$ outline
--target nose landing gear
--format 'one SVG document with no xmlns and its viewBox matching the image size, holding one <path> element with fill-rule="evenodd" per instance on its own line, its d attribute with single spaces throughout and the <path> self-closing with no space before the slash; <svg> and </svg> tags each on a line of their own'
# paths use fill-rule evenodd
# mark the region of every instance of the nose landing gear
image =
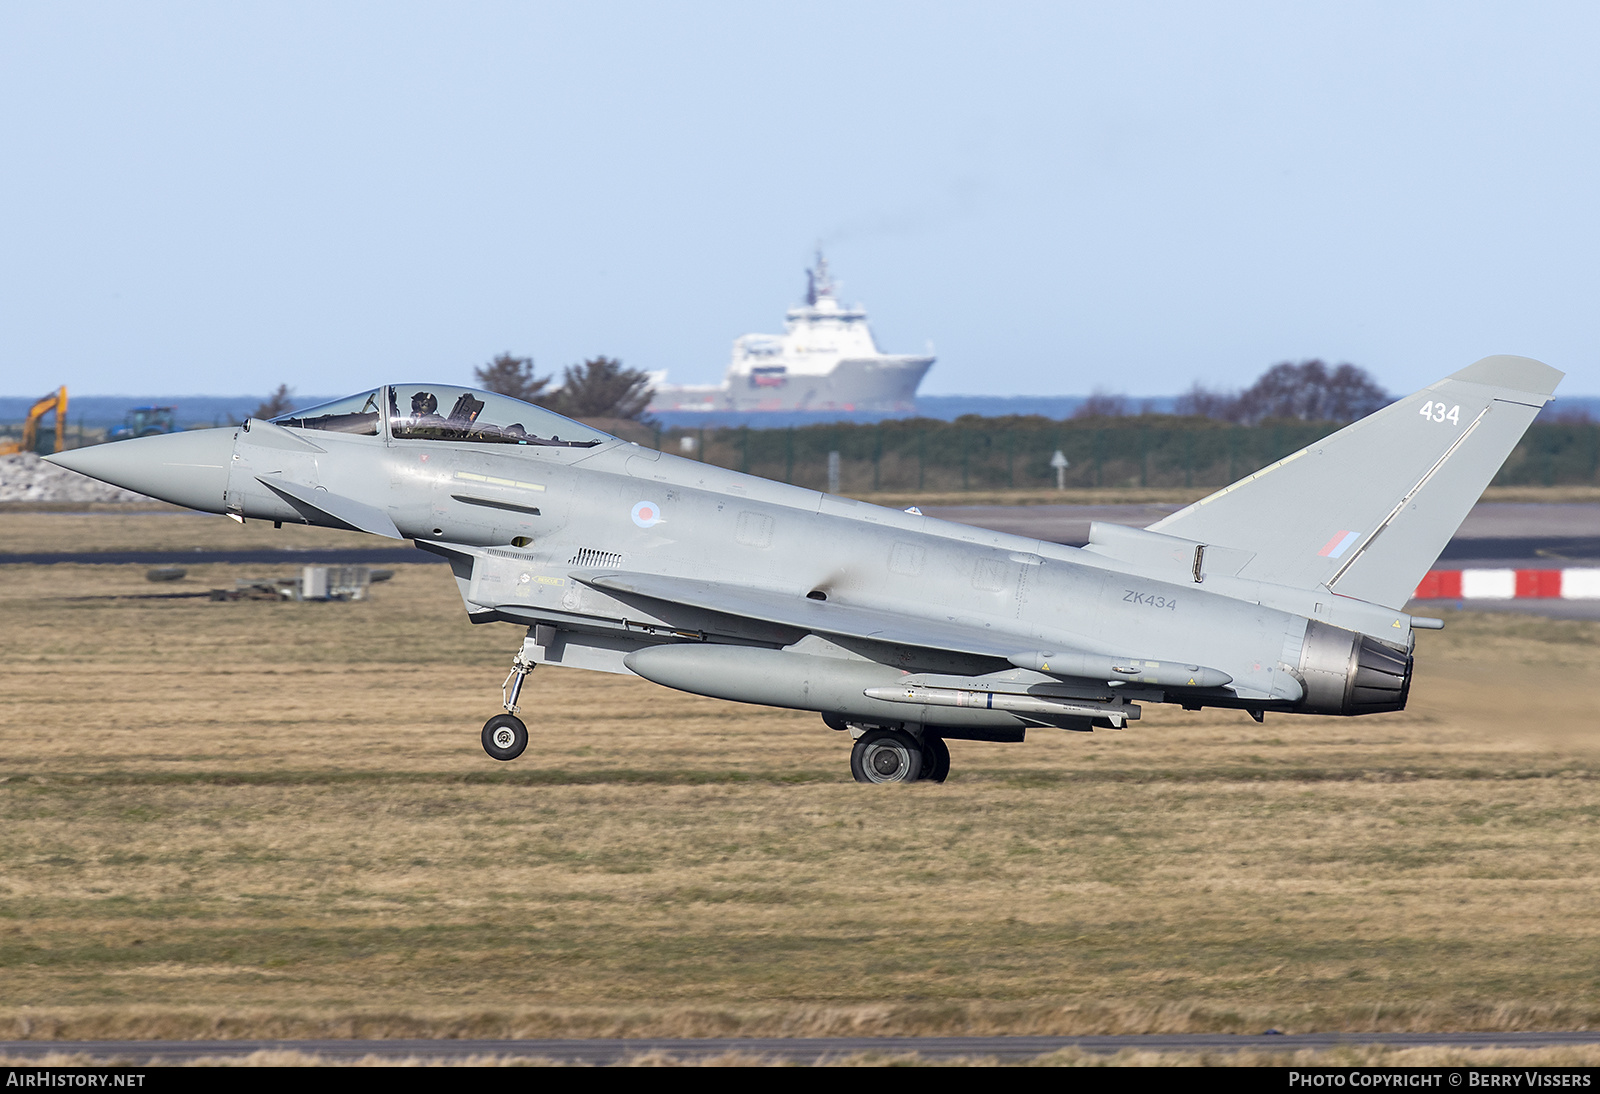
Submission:
<svg viewBox="0 0 1600 1094">
<path fill-rule="evenodd" d="M 496 760 L 509 761 L 521 755 L 528 744 L 529 736 L 525 723 L 515 715 L 519 708 L 517 702 L 526 677 L 536 666 L 536 662 L 528 658 L 523 649 L 519 649 L 510 672 L 502 684 L 502 703 L 507 713 L 490 718 L 483 727 L 481 739 L 485 752 Z"/>
<path fill-rule="evenodd" d="M 490 757 L 501 761 L 510 761 L 522 754 L 528 744 L 529 736 L 525 724 L 513 714 L 502 714 L 489 719 L 484 725 L 481 736 L 483 748 Z"/>
</svg>

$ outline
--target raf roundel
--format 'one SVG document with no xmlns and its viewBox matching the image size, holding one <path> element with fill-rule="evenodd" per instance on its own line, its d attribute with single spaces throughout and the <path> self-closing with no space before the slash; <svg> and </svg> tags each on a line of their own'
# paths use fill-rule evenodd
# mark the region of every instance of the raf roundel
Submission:
<svg viewBox="0 0 1600 1094">
<path fill-rule="evenodd" d="M 642 528 L 650 528 L 662 522 L 661 507 L 652 501 L 640 501 L 633 506 L 631 513 L 633 523 Z"/>
</svg>

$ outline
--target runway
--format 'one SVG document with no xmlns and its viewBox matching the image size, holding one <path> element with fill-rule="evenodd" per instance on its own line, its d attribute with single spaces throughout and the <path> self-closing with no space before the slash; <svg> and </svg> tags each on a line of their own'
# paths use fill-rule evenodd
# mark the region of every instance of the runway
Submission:
<svg viewBox="0 0 1600 1094">
<path fill-rule="evenodd" d="M 645 1057 L 694 1060 L 732 1055 L 811 1065 L 854 1056 L 895 1057 L 917 1056 L 924 1059 L 991 1058 L 1015 1063 L 1070 1049 L 1103 1056 L 1128 1051 L 1151 1053 L 1206 1053 L 1322 1051 L 1345 1046 L 1379 1046 L 1391 1048 L 1446 1047 L 1465 1049 L 1562 1047 L 1600 1045 L 1600 1031 L 1553 1032 L 1214 1034 L 946 1037 L 730 1038 L 430 1040 L 418 1039 L 350 1040 L 128 1041 L 0 1041 L 0 1058 L 36 1058 L 51 1054 L 84 1055 L 99 1063 L 130 1065 L 168 1065 L 209 1058 L 248 1056 L 258 1052 L 292 1052 L 342 1061 L 373 1057 L 394 1063 L 407 1060 L 457 1062 L 474 1059 L 511 1058 L 596 1066 L 618 1065 Z"/>
<path fill-rule="evenodd" d="M 1600 565 L 1600 504 L 1481 503 L 1473 508 L 1438 560 L 1454 569 L 1472 566 L 1522 568 Z M 955 506 L 926 508 L 929 516 L 1073 546 L 1086 544 L 1093 520 L 1143 528 L 1183 507 L 1175 504 L 1124 505 Z"/>
<path fill-rule="evenodd" d="M 1600 566 L 1600 503 L 1480 503 L 1471 510 L 1457 533 L 1444 547 L 1434 569 L 1547 569 Z M 1175 504 L 1081 506 L 974 506 L 928 507 L 929 516 L 1075 546 L 1086 544 L 1092 520 L 1144 527 L 1181 508 Z M 1571 619 L 1600 619 L 1600 600 L 1533 599 L 1475 600 L 1414 601 L 1407 607 L 1417 614 L 1429 615 L 1445 607 L 1482 611 L 1507 612 Z"/>
<path fill-rule="evenodd" d="M 1442 552 L 1435 568 L 1462 569 L 1473 568 L 1554 569 L 1572 566 L 1600 566 L 1600 504 L 1483 503 L 1474 508 Z M 0 565 L 92 564 L 166 566 L 233 564 L 293 567 L 310 564 L 375 565 L 443 563 L 445 558 L 410 546 L 356 548 L 72 552 L 0 553 Z M 1174 504 L 1125 505 L 952 506 L 927 508 L 928 516 L 1076 547 L 1086 543 L 1093 520 L 1143 527 L 1180 508 Z M 1600 619 L 1600 600 L 1415 601 L 1419 613 L 1446 603 L 1477 610 L 1510 611 L 1564 618 Z"/>
<path fill-rule="evenodd" d="M 1474 508 L 1439 558 L 1456 569 L 1474 565 L 1526 568 L 1600 564 L 1600 504 L 1483 503 Z M 0 565 L 107 564 L 171 565 L 221 563 L 244 564 L 364 564 L 443 563 L 442 557 L 407 546 L 360 548 L 323 548 L 303 550 L 82 551 L 0 554 Z M 1128 505 L 947 506 L 927 508 L 928 516 L 1072 546 L 1086 544 L 1091 523 L 1097 520 L 1142 528 L 1181 508 L 1176 505 Z"/>
</svg>

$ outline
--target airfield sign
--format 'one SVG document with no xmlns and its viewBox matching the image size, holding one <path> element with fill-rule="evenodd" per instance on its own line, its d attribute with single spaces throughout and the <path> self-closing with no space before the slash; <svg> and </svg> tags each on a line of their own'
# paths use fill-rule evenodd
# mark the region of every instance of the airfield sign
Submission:
<svg viewBox="0 0 1600 1094">
<path fill-rule="evenodd" d="M 1057 448 L 1050 461 L 1050 466 L 1055 469 L 1058 491 L 1065 491 L 1065 472 L 1069 465 L 1069 461 L 1061 450 Z"/>
</svg>

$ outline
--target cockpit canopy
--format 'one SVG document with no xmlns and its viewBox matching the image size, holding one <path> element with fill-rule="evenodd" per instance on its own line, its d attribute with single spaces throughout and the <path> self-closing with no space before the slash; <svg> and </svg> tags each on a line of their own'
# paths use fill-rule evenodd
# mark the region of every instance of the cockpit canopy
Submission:
<svg viewBox="0 0 1600 1094">
<path fill-rule="evenodd" d="M 540 407 L 491 392 L 438 384 L 404 384 L 387 386 L 276 417 L 271 421 L 282 426 L 372 436 L 380 435 L 386 417 L 389 438 L 403 440 L 432 440 L 590 448 L 613 438 L 604 433 Z"/>
<path fill-rule="evenodd" d="M 375 436 L 379 433 L 381 398 L 384 389 L 382 388 L 287 413 L 270 420 L 276 424 L 288 427 Z"/>
</svg>

